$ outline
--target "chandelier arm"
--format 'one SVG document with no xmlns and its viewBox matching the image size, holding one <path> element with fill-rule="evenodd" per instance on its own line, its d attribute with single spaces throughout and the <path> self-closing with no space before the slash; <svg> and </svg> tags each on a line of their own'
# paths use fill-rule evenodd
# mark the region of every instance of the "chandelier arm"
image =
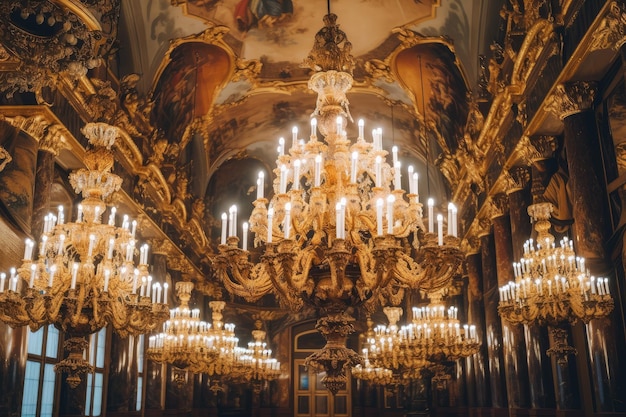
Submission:
<svg viewBox="0 0 626 417">
<path fill-rule="evenodd" d="M 408 287 L 414 289 L 419 287 L 422 282 L 427 276 L 424 269 L 421 265 L 414 261 L 409 255 L 399 249 L 394 256 L 398 257 L 394 267 L 394 276 L 399 282 Z"/>
</svg>

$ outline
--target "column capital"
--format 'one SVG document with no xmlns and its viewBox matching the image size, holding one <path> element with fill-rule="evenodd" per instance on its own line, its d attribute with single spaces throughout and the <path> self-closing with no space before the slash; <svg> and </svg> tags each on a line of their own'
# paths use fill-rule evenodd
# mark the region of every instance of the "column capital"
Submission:
<svg viewBox="0 0 626 417">
<path fill-rule="evenodd" d="M 530 175 L 529 168 L 524 166 L 515 166 L 508 170 L 503 170 L 504 179 L 507 185 L 505 191 L 507 195 L 514 192 L 522 190 L 527 187 L 530 182 L 531 177 Z"/>
<path fill-rule="evenodd" d="M 504 216 L 508 213 L 509 209 L 508 202 L 508 198 L 507 194 L 503 193 L 499 193 L 491 197 L 486 207 L 488 211 L 489 218 L 492 220 L 498 217 Z"/>
<path fill-rule="evenodd" d="M 553 158 L 558 145 L 557 138 L 553 136 L 541 135 L 534 135 L 532 136 L 523 136 L 520 141 L 517 151 L 524 163 L 530 165 L 539 160 L 544 160 Z"/>
<path fill-rule="evenodd" d="M 44 135 L 39 139 L 39 150 L 51 153 L 57 157 L 61 150 L 69 148 L 64 134 L 64 130 L 60 125 L 55 124 L 49 126 L 46 131 Z"/>
<path fill-rule="evenodd" d="M 597 90 L 597 83 L 592 81 L 575 81 L 557 85 L 553 94 L 548 100 L 545 109 L 563 120 L 569 116 L 591 109 Z"/>
</svg>

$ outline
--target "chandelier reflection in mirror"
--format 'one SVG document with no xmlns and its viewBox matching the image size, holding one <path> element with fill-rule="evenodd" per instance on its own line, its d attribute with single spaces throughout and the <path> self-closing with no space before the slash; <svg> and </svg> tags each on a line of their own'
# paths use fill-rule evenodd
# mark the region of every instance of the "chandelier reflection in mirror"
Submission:
<svg viewBox="0 0 626 417">
<path fill-rule="evenodd" d="M 565 237 L 556 246 L 554 237 L 550 232 L 550 217 L 554 207 L 548 202 L 542 202 L 528 206 L 528 213 L 535 224 L 536 240 L 530 239 L 524 244 L 523 256 L 520 261 L 513 264 L 515 282 L 510 282 L 500 288 L 499 314 L 506 320 L 514 324 L 531 324 L 535 323 L 551 325 L 556 347 L 547 352 L 555 354 L 560 363 L 566 362 L 568 353 L 575 353 L 575 349 L 567 344 L 567 332 L 557 326 L 563 323 L 572 323 L 580 319 L 587 324 L 590 320 L 608 316 L 614 308 L 614 302 L 610 293 L 608 278 L 592 276 L 586 267 L 584 258 L 576 256 L 572 241 Z"/>
<path fill-rule="evenodd" d="M 16 270 L 12 269 L 8 278 L 5 273 L 0 274 L 0 319 L 14 327 L 28 325 L 33 332 L 45 325 L 52 324 L 69 335 L 64 345 L 70 355 L 55 366 L 56 371 L 68 373 L 67 382 L 72 388 L 80 384 L 80 375 L 92 369 L 82 354 L 88 344 L 86 337 L 110 324 L 122 337 L 150 332 L 168 317 L 167 286 L 153 281 L 148 270 L 148 245 L 140 246 L 138 265 L 135 265 L 136 245 L 136 223 L 124 215 L 121 227 L 115 225 L 118 220 L 115 206 L 109 210 L 107 223 L 101 223 L 107 207 L 105 202 L 121 185 L 122 179 L 111 172 L 114 160 L 111 148 L 119 134 L 118 128 L 102 123 L 89 123 L 81 130 L 92 146 L 85 154 L 84 161 L 87 168 L 75 171 L 68 177 L 77 194 L 82 192 L 83 200 L 78 206 L 76 222 L 65 222 L 63 207 L 59 207 L 57 215 L 48 214 L 45 218 L 37 259 L 33 257 L 34 242 L 27 238 L 22 266 Z"/>
<path fill-rule="evenodd" d="M 280 363 L 271 356 L 271 351 L 265 343 L 265 332 L 258 329 L 253 331 L 254 342 L 250 342 L 248 348 L 238 346 L 239 339 L 235 335 L 235 325 L 231 323 L 224 323 L 222 313 L 225 307 L 225 301 L 212 301 L 208 303 L 212 311 L 212 322 L 208 323 L 200 319 L 200 309 L 190 309 L 189 302 L 194 283 L 186 281 L 176 282 L 176 290 L 181 304 L 170 312 L 170 319 L 163 324 L 163 332 L 150 336 L 146 355 L 149 359 L 159 363 L 168 363 L 180 369 L 188 370 L 195 373 L 204 373 L 211 377 L 213 386 L 217 387 L 220 381 L 229 380 L 240 382 L 249 382 L 255 384 L 262 380 L 271 380 L 280 376 Z"/>
<path fill-rule="evenodd" d="M 294 127 L 292 147 L 286 152 L 284 140 L 280 141 L 271 201 L 264 196 L 264 175 L 259 176 L 257 194 L 249 224 L 244 225 L 241 246 L 237 233 L 237 209 L 233 206 L 228 214 L 222 214 L 222 230 L 219 254 L 212 259 L 216 273 L 228 291 L 251 302 L 271 293 L 275 294 L 282 305 L 296 312 L 305 306 L 314 308 L 319 318 L 317 328 L 327 340 L 326 347 L 307 358 L 307 366 L 326 372 L 323 383 L 332 393 L 344 388 L 347 380 L 345 371 L 361 362 L 360 355 L 346 347 L 346 336 L 354 331 L 351 313 L 356 306 L 372 311 L 382 300 L 396 305 L 403 297 L 405 289 L 435 290 L 446 287 L 459 270 L 463 260 L 456 225 L 456 209 L 450 205 L 447 232 L 443 232 L 443 216 L 439 215 L 435 224 L 434 204 L 429 204 L 428 230 L 424 225 L 417 184 L 417 174 L 409 170 L 409 193 L 402 189 L 401 168 L 394 148 L 392 167 L 387 162 L 380 129 L 373 130 L 373 142 L 366 141 L 363 122 L 359 122 L 356 142 L 347 139 L 345 128 L 351 119 L 346 94 L 352 86 L 354 62 L 345 33 L 338 29 L 334 13 L 324 16 L 325 27 L 318 32 L 314 46 L 305 64 L 314 71 L 307 86 L 318 95 L 309 141 L 300 140 Z M 263 254 L 252 262 L 248 249 L 248 230 L 254 234 L 254 244 Z"/>
</svg>

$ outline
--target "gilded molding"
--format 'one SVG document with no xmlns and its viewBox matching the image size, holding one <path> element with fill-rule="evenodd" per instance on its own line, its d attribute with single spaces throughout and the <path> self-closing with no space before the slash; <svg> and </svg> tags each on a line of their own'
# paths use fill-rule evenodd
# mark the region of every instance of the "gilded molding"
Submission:
<svg viewBox="0 0 626 417">
<path fill-rule="evenodd" d="M 575 81 L 557 85 L 552 95 L 547 100 L 544 110 L 553 114 L 563 120 L 567 117 L 590 109 L 593 103 L 597 90 L 597 82 Z"/>
<path fill-rule="evenodd" d="M 0 146 L 0 172 L 2 172 L 7 165 L 9 163 L 12 161 L 12 157 L 9 153 L 4 147 Z"/>
<path fill-rule="evenodd" d="M 396 81 L 394 74 L 391 68 L 390 62 L 390 58 L 388 56 L 385 60 L 373 59 L 365 62 L 364 67 L 365 71 L 374 79 L 382 79 L 389 83 Z"/>
<path fill-rule="evenodd" d="M 614 51 L 618 51 L 626 41 L 626 10 L 623 4 L 616 1 L 612 1 L 607 12 L 601 21 L 598 27 L 594 32 L 589 51 L 610 49 Z"/>
</svg>

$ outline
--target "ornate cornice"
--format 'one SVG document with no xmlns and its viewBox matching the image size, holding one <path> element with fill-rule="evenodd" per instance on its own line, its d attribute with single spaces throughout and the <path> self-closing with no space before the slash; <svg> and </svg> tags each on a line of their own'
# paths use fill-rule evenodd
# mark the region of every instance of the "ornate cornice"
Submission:
<svg viewBox="0 0 626 417">
<path fill-rule="evenodd" d="M 506 180 L 508 186 L 505 192 L 508 194 L 525 189 L 530 183 L 531 179 L 530 172 L 528 167 L 520 166 L 516 166 L 502 172 Z"/>
<path fill-rule="evenodd" d="M 548 98 L 545 107 L 545 111 L 551 112 L 562 120 L 572 115 L 591 109 L 597 90 L 597 83 L 584 81 L 575 81 L 557 85 L 552 96 Z"/>
<path fill-rule="evenodd" d="M 589 51 L 610 49 L 614 51 L 618 51 L 626 41 L 626 10 L 623 4 L 616 1 L 611 1 L 609 9 L 601 21 L 598 28 L 594 32 Z"/>
<path fill-rule="evenodd" d="M 61 150 L 69 148 L 65 136 L 65 130 L 60 126 L 55 124 L 48 127 L 46 132 L 39 141 L 39 150 L 48 152 L 56 156 L 58 156 Z"/>
<path fill-rule="evenodd" d="M 508 196 L 504 193 L 499 193 L 491 197 L 491 198 L 486 204 L 486 209 L 489 215 L 490 219 L 494 219 L 508 214 L 509 209 L 508 200 Z"/>
</svg>

